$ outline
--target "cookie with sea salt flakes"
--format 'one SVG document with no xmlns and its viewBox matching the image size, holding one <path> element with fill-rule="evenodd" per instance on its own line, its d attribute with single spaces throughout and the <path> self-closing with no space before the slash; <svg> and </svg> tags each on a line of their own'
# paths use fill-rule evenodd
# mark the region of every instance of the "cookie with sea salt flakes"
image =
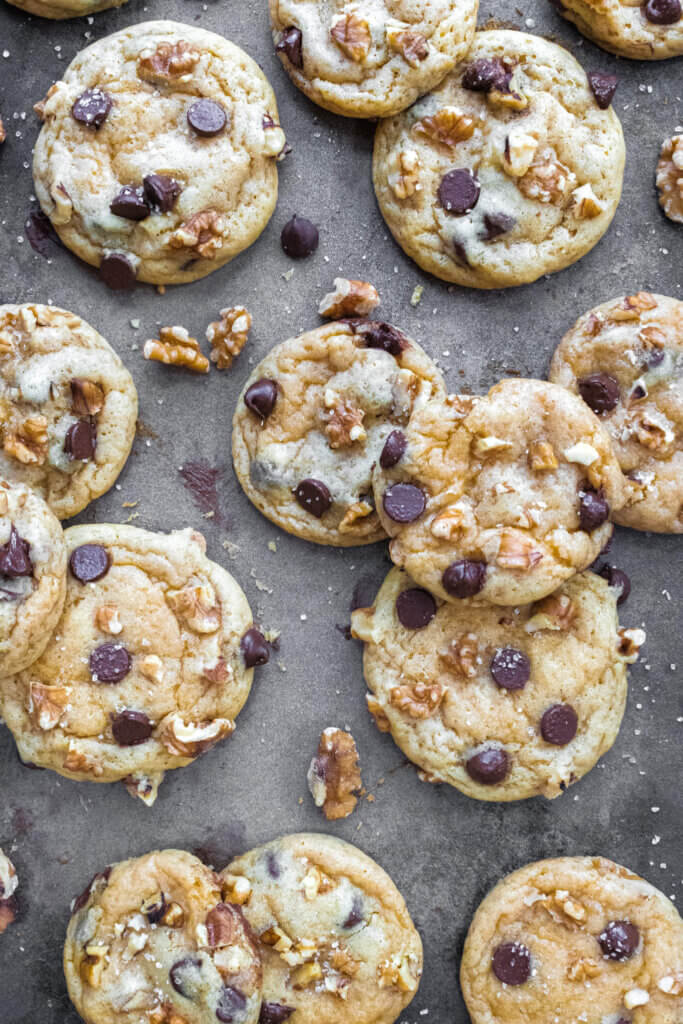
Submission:
<svg viewBox="0 0 683 1024">
<path fill-rule="evenodd" d="M 124 781 L 131 793 L 151 805 L 166 770 L 185 766 L 234 731 L 235 719 L 249 695 L 254 666 L 268 661 L 268 646 L 254 625 L 245 595 L 229 573 L 206 557 L 204 537 L 190 529 L 162 535 L 128 526 L 101 524 L 71 527 L 65 534 L 69 568 L 65 606 L 44 654 L 25 671 L 0 679 L 0 713 L 13 733 L 22 760 L 55 771 L 71 779 L 99 782 Z"/>
<path fill-rule="evenodd" d="M 551 0 L 559 13 L 578 28 L 581 33 L 605 50 L 623 57 L 639 60 L 659 60 L 683 55 L 683 9 L 680 0 L 603 0 L 597 3 L 586 0 Z"/>
<path fill-rule="evenodd" d="M 107 9 L 121 6 L 127 0 L 6 0 L 12 5 L 31 14 L 50 19 L 57 20 L 88 15 Z"/>
<path fill-rule="evenodd" d="M 337 838 L 321 834 L 293 834 L 274 840 L 237 858 L 221 873 L 225 898 L 241 903 L 246 917 L 258 938 L 263 965 L 263 1001 L 260 1024 L 277 1024 L 290 1018 L 300 1024 L 392 1024 L 417 992 L 422 970 L 422 944 L 399 890 L 380 866 L 356 847 Z"/>
<path fill-rule="evenodd" d="M 470 926 L 461 961 L 460 982 L 472 1024 L 550 1024 L 555 1021 L 584 1021 L 593 1024 L 678 1024 L 683 1018 L 683 923 L 675 907 L 663 893 L 633 872 L 603 857 L 560 857 L 531 863 L 502 879 L 481 903 Z"/>
<path fill-rule="evenodd" d="M 634 661 L 645 638 L 642 630 L 619 630 L 616 606 L 622 594 L 617 576 L 613 586 L 592 572 L 577 574 L 549 596 L 536 603 L 512 607 L 443 602 L 415 584 L 407 574 L 394 568 L 386 578 L 372 606 L 352 612 L 352 635 L 364 642 L 363 671 L 369 690 L 367 705 L 381 731 L 389 731 L 397 745 L 422 770 L 427 781 L 445 782 L 476 799 L 492 801 L 518 800 L 540 795 L 553 799 L 584 775 L 613 744 L 623 716 L 627 692 L 626 663 Z"/>
<path fill-rule="evenodd" d="M 94 43 L 76 55 L 61 81 L 52 86 L 39 108 L 44 121 L 35 149 L 33 170 L 37 197 L 64 244 L 99 270 L 101 278 L 112 288 L 125 290 L 139 281 L 161 284 L 190 282 L 213 272 L 253 243 L 269 221 L 277 199 L 277 157 L 285 145 L 273 91 L 259 67 L 246 53 L 219 35 L 201 28 L 170 21 L 156 21 L 133 25 Z"/>
<path fill-rule="evenodd" d="M 441 373 L 422 349 L 398 329 L 384 322 L 349 319 L 324 325 L 277 345 L 253 371 L 241 394 L 233 420 L 233 459 L 237 476 L 248 497 L 262 513 L 285 530 L 309 541 L 338 546 L 367 544 L 386 536 L 373 505 L 371 480 L 373 463 L 399 458 L 405 440 L 403 430 L 413 414 L 431 398 L 446 394 Z"/>
<path fill-rule="evenodd" d="M 91 1024 L 182 1024 L 257 1024 L 260 1012 L 262 971 L 256 940 L 239 905 L 223 901 L 219 876 L 191 854 L 173 849 L 154 852 L 110 866 L 94 877 L 74 903 L 64 949 L 64 969 L 70 997 L 83 1019 Z"/>
<path fill-rule="evenodd" d="M 361 3 L 323 0 L 270 0 L 271 21 L 276 52 L 294 84 L 312 101 L 336 114 L 365 118 L 389 116 L 406 108 L 421 95 L 437 85 L 466 53 L 475 32 L 478 0 L 365 0 Z"/>
<path fill-rule="evenodd" d="M 536 36 L 509 30 L 479 31 L 468 54 L 438 88 L 401 114 L 380 122 L 376 133 L 373 164 L 374 185 L 381 211 L 399 246 L 424 269 L 445 280 L 476 288 L 500 288 L 531 282 L 545 274 L 565 268 L 587 253 L 605 233 L 614 215 L 621 195 L 625 151 L 621 124 L 610 104 L 611 93 L 592 84 L 577 61 L 564 48 Z"/>
<path fill-rule="evenodd" d="M 644 291 L 605 302 L 584 314 L 566 334 L 553 355 L 549 378 L 579 394 L 599 417 L 610 435 L 615 454 L 632 490 L 628 503 L 613 514 L 615 522 L 637 529 L 667 533 L 683 533 L 683 301 Z"/>
</svg>

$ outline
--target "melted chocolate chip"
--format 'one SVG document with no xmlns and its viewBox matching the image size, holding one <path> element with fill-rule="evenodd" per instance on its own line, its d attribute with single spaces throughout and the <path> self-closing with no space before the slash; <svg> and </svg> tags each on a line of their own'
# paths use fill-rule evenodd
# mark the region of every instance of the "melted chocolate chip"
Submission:
<svg viewBox="0 0 683 1024">
<path fill-rule="evenodd" d="M 680 0 L 648 0 L 642 8 L 645 18 L 653 24 L 662 25 L 668 25 L 677 23 L 682 18 L 682 8 Z"/>
<path fill-rule="evenodd" d="M 605 957 L 612 960 L 624 961 L 630 958 L 637 950 L 640 940 L 640 932 L 636 925 L 626 920 L 617 920 L 609 923 L 598 937 L 598 941 Z"/>
<path fill-rule="evenodd" d="M 104 547 L 96 544 L 85 544 L 74 549 L 69 560 L 69 566 L 72 574 L 79 582 L 84 584 L 98 580 L 106 574 L 110 567 L 110 556 Z"/>
<path fill-rule="evenodd" d="M 402 431 L 395 429 L 388 436 L 383 447 L 379 460 L 381 468 L 388 469 L 396 465 L 401 459 L 405 453 L 407 446 L 407 440 Z"/>
<path fill-rule="evenodd" d="M 90 881 L 84 890 L 75 898 L 72 909 L 72 914 L 76 913 L 85 906 L 93 890 L 98 886 L 100 882 L 108 882 L 112 869 L 109 865 L 102 871 L 95 874 Z"/>
<path fill-rule="evenodd" d="M 303 67 L 302 36 L 301 30 L 294 26 L 290 26 L 283 31 L 279 42 L 275 45 L 276 52 L 284 53 L 293 66 L 300 69 Z"/>
<path fill-rule="evenodd" d="M 245 995 L 238 989 L 233 986 L 228 985 L 224 985 L 221 991 L 215 1013 L 218 1020 L 226 1024 L 233 1024 L 243 1019 L 247 1003 Z"/>
<path fill-rule="evenodd" d="M 283 1024 L 295 1012 L 295 1008 L 276 1003 L 263 1001 L 261 1005 L 259 1019 L 259 1024 Z"/>
<path fill-rule="evenodd" d="M 269 876 L 274 879 L 278 879 L 281 874 L 280 864 L 276 854 L 272 851 L 269 851 L 266 856 L 266 865 Z"/>
<path fill-rule="evenodd" d="M 96 88 L 84 91 L 73 104 L 71 112 L 74 119 L 79 123 L 94 130 L 98 130 L 106 119 L 113 105 L 113 99 L 109 94 Z"/>
<path fill-rule="evenodd" d="M 323 482 L 312 478 L 307 478 L 299 483 L 293 492 L 297 501 L 302 508 L 317 518 L 320 519 L 332 504 L 331 492 Z"/>
<path fill-rule="evenodd" d="M 243 636 L 241 640 L 240 647 L 246 667 L 249 668 L 266 664 L 270 656 L 270 648 L 262 633 L 253 626 Z"/>
<path fill-rule="evenodd" d="M 459 168 L 447 173 L 442 179 L 438 189 L 439 202 L 445 211 L 456 216 L 461 216 L 472 210 L 477 204 L 480 193 L 480 186 L 477 178 L 469 169 Z"/>
<path fill-rule="evenodd" d="M 424 511 L 426 503 L 425 495 L 419 487 L 406 483 L 397 483 L 387 489 L 383 497 L 383 507 L 386 514 L 392 521 L 399 523 L 411 523 L 420 517 Z"/>
<path fill-rule="evenodd" d="M 143 194 L 147 204 L 155 212 L 163 213 L 170 212 L 182 191 L 182 185 L 170 176 L 159 174 L 151 174 L 144 177 L 143 182 Z"/>
<path fill-rule="evenodd" d="M 49 258 L 52 244 L 61 245 L 60 239 L 46 214 L 41 209 L 35 209 L 30 211 L 24 226 L 25 235 L 33 250 L 45 258 Z"/>
<path fill-rule="evenodd" d="M 588 72 L 588 78 L 589 84 L 599 108 L 603 110 L 608 108 L 611 103 L 618 84 L 618 79 L 616 75 L 600 72 Z"/>
<path fill-rule="evenodd" d="M 169 971 L 169 979 L 172 986 L 180 995 L 192 1000 L 198 989 L 202 964 L 201 959 L 194 957 L 186 957 L 174 963 Z"/>
<path fill-rule="evenodd" d="M 117 744 L 124 747 L 135 746 L 144 742 L 152 735 L 153 725 L 145 713 L 126 709 L 117 714 L 112 721 L 112 733 Z"/>
<path fill-rule="evenodd" d="M 504 92 L 508 90 L 511 73 L 500 58 L 481 58 L 467 66 L 462 78 L 462 87 L 472 91 L 487 93 L 494 89 Z"/>
<path fill-rule="evenodd" d="M 284 251 L 290 258 L 299 259 L 305 258 L 311 255 L 317 250 L 319 242 L 319 232 L 315 225 L 308 219 L 295 214 L 282 230 L 281 235 L 281 244 Z"/>
<path fill-rule="evenodd" d="M 277 383 L 272 379 L 262 378 L 252 384 L 245 392 L 244 399 L 246 407 L 263 421 L 268 418 L 274 409 L 278 393 Z"/>
<path fill-rule="evenodd" d="M 578 728 L 578 715 L 572 706 L 568 704 L 557 704 L 548 708 L 543 714 L 540 727 L 542 736 L 545 741 L 556 746 L 563 746 L 570 742 L 575 736 Z"/>
<path fill-rule="evenodd" d="M 93 650 L 89 658 L 89 668 L 94 681 L 101 683 L 116 683 L 122 680 L 130 670 L 132 662 L 130 654 L 122 644 L 110 643 L 105 643 Z"/>
<path fill-rule="evenodd" d="M 605 564 L 597 570 L 599 575 L 607 581 L 609 586 L 620 590 L 620 594 L 617 600 L 617 605 L 620 606 L 626 601 L 631 591 L 631 583 L 627 574 L 613 565 Z"/>
<path fill-rule="evenodd" d="M 502 782 L 508 774 L 510 766 L 510 760 L 507 754 L 501 747 L 490 747 L 469 758 L 466 763 L 466 771 L 474 781 L 484 785 L 492 785 Z"/>
<path fill-rule="evenodd" d="M 11 523 L 9 540 L 0 547 L 0 575 L 5 577 L 14 578 L 31 575 L 33 571 L 33 566 L 30 556 L 30 544 L 20 536 L 14 525 Z"/>
<path fill-rule="evenodd" d="M 360 924 L 364 919 L 364 909 L 362 897 L 358 894 L 354 894 L 351 909 L 343 924 L 344 929 L 349 930 Z"/>
<path fill-rule="evenodd" d="M 99 275 L 102 281 L 112 290 L 129 290 L 133 288 L 136 282 L 136 270 L 126 255 L 122 253 L 109 253 L 102 258 L 99 268 Z"/>
<path fill-rule="evenodd" d="M 436 614 L 436 603 L 434 597 L 427 591 L 421 588 L 411 588 L 401 592 L 398 596 L 396 602 L 396 611 L 398 619 L 405 628 L 417 630 L 426 627 Z"/>
<path fill-rule="evenodd" d="M 601 491 L 586 489 L 580 493 L 579 521 L 581 530 L 589 533 L 601 526 L 609 518 L 609 504 Z"/>
<path fill-rule="evenodd" d="M 145 900 L 143 904 L 143 912 L 150 924 L 158 924 L 161 920 L 167 908 L 167 902 L 164 893 L 160 892 L 157 897 Z"/>
<path fill-rule="evenodd" d="M 92 459 L 95 454 L 97 443 L 97 431 L 95 423 L 89 417 L 78 420 L 70 426 L 66 433 L 64 443 L 64 452 L 69 455 L 71 459 L 81 461 Z"/>
<path fill-rule="evenodd" d="M 492 957 L 491 966 L 493 972 L 498 979 L 505 984 L 515 986 L 525 983 L 529 978 L 531 971 L 531 963 L 530 952 L 526 946 L 518 942 L 502 943 L 497 947 Z"/>
<path fill-rule="evenodd" d="M 148 205 L 143 196 L 143 188 L 139 186 L 123 186 L 117 195 L 110 204 L 110 211 L 120 217 L 133 221 L 140 221 L 149 216 L 150 210 Z"/>
<path fill-rule="evenodd" d="M 481 591 L 485 583 L 487 570 L 487 562 L 464 559 L 452 563 L 444 572 L 442 578 L 442 585 L 449 595 L 462 599 L 474 596 Z"/>
<path fill-rule="evenodd" d="M 524 688 L 530 677 L 530 663 L 528 657 L 521 651 L 511 647 L 507 647 L 497 651 L 491 661 L 490 670 L 494 680 L 499 687 L 508 690 L 518 690 Z"/>
<path fill-rule="evenodd" d="M 453 246 L 456 259 L 456 262 L 465 267 L 469 267 L 470 265 L 465 244 L 455 239 L 453 241 Z"/>
<path fill-rule="evenodd" d="M 592 411 L 598 415 L 611 411 L 618 403 L 620 395 L 619 385 L 616 379 L 606 373 L 598 372 L 578 380 L 578 389 L 582 399 L 588 404 Z"/>
<path fill-rule="evenodd" d="M 211 99 L 203 98 L 195 102 L 188 108 L 186 116 L 189 125 L 198 136 L 205 137 L 213 137 L 224 131 L 228 122 L 228 118 L 225 108 L 219 103 Z"/>
<path fill-rule="evenodd" d="M 515 218 L 502 212 L 485 213 L 483 219 L 485 229 L 480 236 L 484 241 L 490 241 L 497 237 L 510 231 L 515 226 L 517 222 Z"/>
</svg>

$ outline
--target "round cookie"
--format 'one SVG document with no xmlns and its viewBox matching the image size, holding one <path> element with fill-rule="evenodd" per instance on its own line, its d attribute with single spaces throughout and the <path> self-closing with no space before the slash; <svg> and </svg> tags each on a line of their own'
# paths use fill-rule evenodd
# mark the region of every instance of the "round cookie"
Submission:
<svg viewBox="0 0 683 1024">
<path fill-rule="evenodd" d="M 261 999 L 262 968 L 255 938 L 239 906 L 223 902 L 219 877 L 191 854 L 178 850 L 163 850 L 119 863 L 96 875 L 74 903 L 64 949 L 64 967 L 68 992 L 78 1012 L 88 1024 L 119 1024 L 122 1020 L 143 1024 L 258 1024 Z"/>
<path fill-rule="evenodd" d="M 373 165 L 374 185 L 382 215 L 400 247 L 424 269 L 447 281 L 476 288 L 498 288 L 524 284 L 572 264 L 592 248 L 607 230 L 620 199 L 625 153 L 621 124 L 613 110 L 600 108 L 583 69 L 564 48 L 538 37 L 506 29 L 477 32 L 470 52 L 439 87 L 402 114 L 381 122 L 376 132 Z"/>
<path fill-rule="evenodd" d="M 69 566 L 65 608 L 44 654 L 25 671 L 0 680 L 0 712 L 14 735 L 21 759 L 73 779 L 100 782 L 125 781 L 131 793 L 152 804 L 165 770 L 184 766 L 235 730 L 234 720 L 248 697 L 255 665 L 268 659 L 268 649 L 262 635 L 253 629 L 250 608 L 238 584 L 222 567 L 206 558 L 204 537 L 190 529 L 162 535 L 128 526 L 102 524 L 71 527 L 65 534 Z"/>
<path fill-rule="evenodd" d="M 639 60 L 660 60 L 683 54 L 683 10 L 680 0 L 646 0 L 645 4 L 637 0 L 600 0 L 596 4 L 585 0 L 552 0 L 553 4 L 561 15 L 576 26 L 581 33 L 603 49 L 623 57 Z"/>
<path fill-rule="evenodd" d="M 421 95 L 435 87 L 467 52 L 475 32 L 478 0 L 366 0 L 362 3 L 336 0 L 331 4 L 325 0 L 269 0 L 274 43 L 283 65 L 293 82 L 310 100 L 337 114 L 363 118 L 387 117 L 407 108 Z"/>
<path fill-rule="evenodd" d="M 683 1018 L 683 923 L 674 905 L 655 887 L 627 869 L 601 857 L 562 857 L 529 864 L 504 878 L 484 899 L 473 918 L 462 954 L 460 981 L 472 1024 L 528 1024 L 532 1022 L 583 1021 L 592 1024 L 678 1024 Z"/>
<path fill-rule="evenodd" d="M 285 145 L 273 91 L 257 64 L 239 48 L 218 35 L 201 28 L 169 21 L 136 24 L 95 42 L 76 56 L 61 81 L 52 86 L 42 106 L 44 121 L 35 149 L 33 170 L 37 197 L 64 244 L 88 263 L 100 268 L 100 276 L 113 289 L 131 288 L 136 280 L 160 284 L 191 282 L 212 272 L 250 246 L 265 228 L 278 198 L 276 158 Z"/>
<path fill-rule="evenodd" d="M 374 508 L 371 483 L 372 467 L 391 437 L 399 436 L 412 414 L 433 397 L 446 395 L 441 373 L 424 351 L 395 327 L 379 321 L 351 320 L 326 324 L 277 345 L 254 370 L 241 393 L 233 421 L 233 458 L 237 476 L 248 497 L 263 514 L 288 532 L 317 543 L 344 546 L 372 543 L 386 537 Z"/>
<path fill-rule="evenodd" d="M 616 606 L 620 591 L 592 572 L 579 573 L 537 604 L 513 607 L 440 602 L 415 584 L 406 573 L 394 568 L 386 578 L 372 607 L 352 612 L 352 634 L 365 643 L 363 665 L 368 688 L 367 704 L 381 731 L 388 731 L 404 753 L 424 771 L 427 781 L 446 782 L 474 798 L 493 801 L 520 800 L 540 794 L 553 799 L 589 771 L 615 740 L 624 712 L 627 692 L 626 661 L 633 661 L 644 636 L 620 635 Z"/>
<path fill-rule="evenodd" d="M 0 676 L 18 672 L 26 668 L 41 655 L 61 614 L 66 591 L 66 550 L 61 525 L 43 500 L 29 488 L 22 484 L 12 486 L 0 480 Z"/>
<path fill-rule="evenodd" d="M 627 489 L 605 428 L 587 406 L 560 385 L 525 379 L 505 379 L 482 397 L 452 395 L 429 403 L 416 412 L 405 429 L 404 455 L 389 469 L 378 463 L 372 475 L 376 505 L 383 526 L 393 539 L 389 549 L 393 561 L 434 594 L 450 602 L 472 597 L 495 604 L 512 605 L 539 600 L 595 560 L 612 533 L 609 515 L 623 506 Z"/>
<path fill-rule="evenodd" d="M 121 6 L 127 0 L 6 0 L 12 5 L 31 14 L 50 19 L 57 20 L 88 15 L 110 8 Z"/>
<path fill-rule="evenodd" d="M 616 456 L 632 490 L 628 504 L 613 514 L 615 522 L 637 529 L 668 533 L 683 533 L 683 302 L 670 297 L 642 292 L 603 303 L 582 316 L 563 338 L 552 359 L 549 378 L 579 394 L 602 420 L 610 435 Z"/>
<path fill-rule="evenodd" d="M 0 407 L 3 415 L 0 430 L 0 478 L 27 485 L 42 496 L 60 520 L 74 515 L 112 486 L 127 459 L 134 438 L 137 413 L 137 394 L 132 378 L 112 348 L 90 325 L 71 312 L 39 304 L 0 305 Z"/>
<path fill-rule="evenodd" d="M 422 944 L 403 899 L 392 880 L 371 858 L 342 840 L 323 834 L 294 834 L 272 841 L 234 860 L 221 874 L 227 899 L 241 900 L 247 920 L 260 939 L 259 946 L 263 964 L 263 993 L 262 1024 L 276 1024 L 291 1017 L 299 1024 L 392 1024 L 416 993 L 422 972 Z"/>
</svg>

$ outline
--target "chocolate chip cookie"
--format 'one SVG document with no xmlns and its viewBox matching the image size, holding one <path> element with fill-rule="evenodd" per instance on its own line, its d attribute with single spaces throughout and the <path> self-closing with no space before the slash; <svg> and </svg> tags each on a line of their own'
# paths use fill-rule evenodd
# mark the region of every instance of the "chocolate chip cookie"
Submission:
<svg viewBox="0 0 683 1024">
<path fill-rule="evenodd" d="M 257 936 L 263 964 L 263 1000 L 260 1024 L 277 1024 L 292 1017 L 299 1024 L 391 1024 L 416 994 L 422 971 L 422 944 L 403 899 L 390 877 L 370 858 L 350 844 L 328 835 L 299 833 L 275 840 L 234 860 L 221 875 L 226 899 L 242 903 L 245 915 Z"/>
<path fill-rule="evenodd" d="M 116 1024 L 123 1020 L 151 1024 L 258 1024 L 261 1001 L 262 968 L 255 938 L 238 904 L 223 901 L 219 877 L 191 854 L 178 850 L 163 850 L 117 864 L 96 875 L 73 905 L 64 950 L 64 969 L 70 997 L 81 1016 L 91 1024 Z"/>
<path fill-rule="evenodd" d="M 655 887 L 627 869 L 602 857 L 562 857 L 529 864 L 504 878 L 484 899 L 473 919 L 464 948 L 460 974 L 461 985 L 472 1024 L 527 1024 L 531 1022 L 584 1021 L 593 1024 L 678 1024 L 683 1017 L 683 923 L 674 905 Z"/>
<path fill-rule="evenodd" d="M 113 485 L 129 454 L 134 437 L 137 412 L 137 393 L 131 377 L 110 345 L 92 327 L 75 314 L 50 306 L 33 304 L 0 306 L 0 477 L 15 483 L 25 483 L 43 497 L 60 520 L 74 515 Z"/>
<path fill-rule="evenodd" d="M 554 5 L 560 14 L 575 25 L 581 33 L 605 50 L 623 57 L 641 60 L 658 60 L 683 55 L 683 9 L 680 0 L 613 0 L 602 0 L 598 3 L 592 3 L 587 0 L 554 0 Z"/>
<path fill-rule="evenodd" d="M 42 17 L 57 20 L 88 15 L 110 8 L 121 6 L 127 0 L 6 0 L 10 4 L 27 12 Z"/>
<path fill-rule="evenodd" d="M 618 577 L 614 586 L 592 572 L 579 573 L 537 604 L 512 607 L 444 603 L 416 585 L 406 573 L 394 568 L 385 579 L 373 606 L 352 612 L 352 634 L 365 643 L 363 666 L 368 687 L 367 704 L 380 730 L 389 732 L 404 753 L 421 768 L 427 781 L 448 783 L 472 797 L 492 801 L 511 801 L 539 795 L 554 798 L 589 771 L 615 740 L 623 716 L 627 694 L 626 661 L 634 661 L 645 634 L 640 630 L 619 631 L 616 606 L 621 594 Z"/>
<path fill-rule="evenodd" d="M 615 522 L 638 529 L 666 533 L 683 533 L 683 302 L 670 297 L 643 292 L 602 303 L 582 316 L 564 337 L 553 356 L 549 378 L 579 394 L 601 420 L 611 437 L 614 451 L 632 492 L 627 505 L 613 513 Z"/>
<path fill-rule="evenodd" d="M 467 597 L 502 605 L 526 604 L 548 595 L 573 574 L 586 568 L 597 556 L 612 533 L 610 514 L 624 506 L 628 486 L 612 449 L 609 434 L 596 415 L 566 389 L 551 383 L 521 379 L 502 380 L 484 397 L 451 395 L 445 400 L 434 400 L 416 411 L 404 431 L 401 457 L 389 465 L 380 457 L 372 475 L 376 504 L 381 523 L 392 538 L 390 553 L 395 564 L 405 568 L 416 581 L 442 599 L 457 602 Z"/>
<path fill-rule="evenodd" d="M 327 324 L 279 344 L 253 371 L 240 397 L 233 421 L 233 457 L 236 473 L 248 497 L 264 515 L 289 532 L 317 543 L 341 546 L 367 544 L 386 536 L 374 507 L 371 482 L 372 465 L 379 459 L 390 461 L 390 452 L 399 452 L 409 418 L 431 398 L 446 394 L 440 371 L 418 345 L 393 326 L 379 321 L 351 320 Z"/>
<path fill-rule="evenodd" d="M 43 655 L 27 670 L 0 680 L 0 712 L 15 736 L 21 759 L 77 780 L 104 782 L 124 780 L 130 792 L 151 805 L 165 770 L 186 765 L 235 730 L 235 718 L 249 695 L 254 666 L 268 660 L 268 647 L 262 635 L 253 626 L 249 606 L 238 584 L 222 567 L 206 558 L 204 537 L 190 529 L 160 535 L 128 526 L 102 524 L 71 527 L 65 534 L 69 568 L 65 608 Z"/>
<path fill-rule="evenodd" d="M 620 122 L 613 110 L 597 98 L 582 67 L 560 46 L 535 36 L 508 30 L 479 31 L 467 56 L 434 92 L 424 97 L 404 113 L 381 122 L 376 133 L 373 168 L 374 183 L 380 209 L 399 246 L 424 269 L 445 280 L 476 288 L 499 288 L 531 282 L 545 274 L 565 268 L 589 251 L 605 233 L 614 215 L 621 193 L 625 150 Z"/>
<path fill-rule="evenodd" d="M 366 0 L 362 3 L 339 0 L 269 0 L 275 48 L 290 78 L 309 99 L 334 113 L 361 118 L 386 117 L 405 109 L 421 95 L 437 85 L 466 53 L 475 33 L 478 0 Z"/>
<path fill-rule="evenodd" d="M 40 106 L 44 122 L 35 148 L 34 175 L 37 198 L 65 245 L 94 267 L 110 288 L 131 288 L 137 280 L 161 284 L 190 282 L 211 273 L 253 243 L 270 219 L 277 197 L 276 158 L 285 145 L 273 91 L 255 62 L 236 46 L 210 31 L 168 20 L 134 25 L 98 41 L 80 52 Z"/>
</svg>

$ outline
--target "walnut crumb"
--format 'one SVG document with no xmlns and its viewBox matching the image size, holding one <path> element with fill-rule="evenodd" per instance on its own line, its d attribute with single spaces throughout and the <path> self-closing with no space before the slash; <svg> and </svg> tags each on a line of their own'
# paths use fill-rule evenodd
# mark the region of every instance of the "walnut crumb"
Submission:
<svg viewBox="0 0 683 1024">
<path fill-rule="evenodd" d="M 210 364 L 208 359 L 203 354 L 196 339 L 190 336 L 186 329 L 177 325 L 160 328 L 159 339 L 149 339 L 144 343 L 143 354 L 145 359 L 162 362 L 167 365 L 180 366 L 199 373 L 208 373 Z"/>
<path fill-rule="evenodd" d="M 334 281 L 334 290 L 323 297 L 318 308 L 319 315 L 327 318 L 336 319 L 344 317 L 366 316 L 380 304 L 379 294 L 372 284 L 358 280 L 348 279 L 337 277 Z"/>
<path fill-rule="evenodd" d="M 356 793 L 362 787 L 356 744 L 351 734 L 335 728 L 328 728 L 321 734 L 317 755 L 312 759 L 308 773 L 308 786 L 317 807 L 321 807 L 328 821 L 348 817 L 357 805 Z"/>
<path fill-rule="evenodd" d="M 206 336 L 211 346 L 211 361 L 215 363 L 219 370 L 230 368 L 234 360 L 244 347 L 247 341 L 252 324 L 252 317 L 244 306 L 237 306 L 220 310 L 220 320 L 210 324 L 206 332 Z"/>
</svg>

